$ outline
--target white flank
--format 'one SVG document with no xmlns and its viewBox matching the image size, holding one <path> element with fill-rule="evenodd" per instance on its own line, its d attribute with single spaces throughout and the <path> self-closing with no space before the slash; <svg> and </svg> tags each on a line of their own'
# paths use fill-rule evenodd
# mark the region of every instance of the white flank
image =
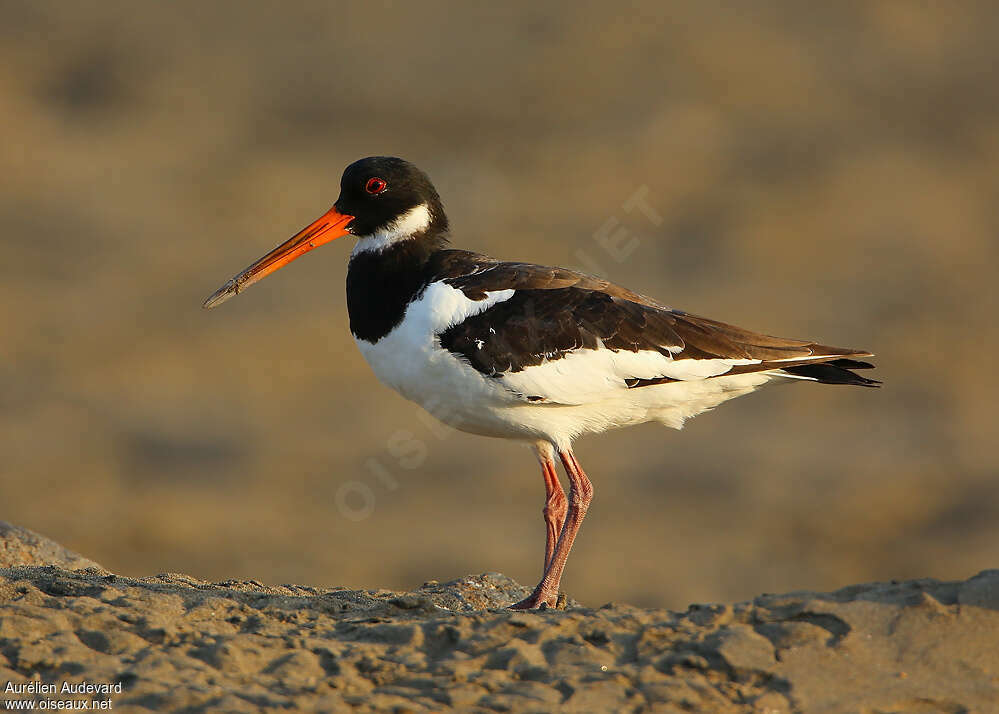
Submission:
<svg viewBox="0 0 999 714">
<path fill-rule="evenodd" d="M 427 204 L 420 204 L 405 213 L 394 221 L 381 228 L 369 236 L 360 236 L 352 251 L 351 256 L 366 252 L 380 252 L 398 241 L 407 239 L 426 230 L 431 222 L 431 214 Z"/>
<path fill-rule="evenodd" d="M 666 377 L 681 381 L 698 381 L 724 374 L 737 365 L 758 364 L 760 360 L 744 359 L 675 359 L 655 351 L 630 352 L 625 350 L 615 351 L 603 347 L 596 349 L 580 349 L 554 360 L 503 375 L 502 383 L 524 394 L 543 396 L 546 401 L 568 405 L 578 405 L 615 396 L 619 393 L 628 390 L 625 379 L 651 379 Z"/>
</svg>

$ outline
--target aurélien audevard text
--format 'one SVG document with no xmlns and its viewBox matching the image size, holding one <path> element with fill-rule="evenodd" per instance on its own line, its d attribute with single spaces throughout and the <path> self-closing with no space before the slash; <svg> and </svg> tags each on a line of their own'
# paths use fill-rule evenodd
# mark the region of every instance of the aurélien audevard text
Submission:
<svg viewBox="0 0 999 714">
<path fill-rule="evenodd" d="M 105 695 L 120 694 L 124 691 L 121 683 L 95 683 L 83 681 L 74 682 L 65 681 L 60 684 L 35 681 L 20 683 L 8 682 L 4 691 L 7 694 L 99 694 Z"/>
</svg>

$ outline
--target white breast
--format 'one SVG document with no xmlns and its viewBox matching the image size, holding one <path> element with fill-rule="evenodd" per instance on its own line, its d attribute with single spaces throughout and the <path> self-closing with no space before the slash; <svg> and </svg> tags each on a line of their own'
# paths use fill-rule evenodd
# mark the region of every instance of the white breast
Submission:
<svg viewBox="0 0 999 714">
<path fill-rule="evenodd" d="M 376 343 L 355 339 L 360 351 L 381 381 L 422 406 L 439 419 L 465 430 L 496 435 L 487 422 L 491 422 L 488 409 L 517 401 L 516 395 L 493 380 L 486 378 L 462 359 L 442 348 L 437 336 L 446 329 L 511 297 L 515 293 L 512 289 L 489 292 L 483 300 L 470 300 L 460 291 L 443 282 L 429 284 L 420 297 L 409 305 L 400 324 Z"/>
</svg>

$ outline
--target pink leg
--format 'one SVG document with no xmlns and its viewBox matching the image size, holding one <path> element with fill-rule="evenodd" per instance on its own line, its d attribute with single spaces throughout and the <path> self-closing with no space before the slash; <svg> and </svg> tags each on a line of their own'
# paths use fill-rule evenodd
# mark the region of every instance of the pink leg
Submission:
<svg viewBox="0 0 999 714">
<path fill-rule="evenodd" d="M 548 570 L 566 517 L 567 507 L 567 501 L 565 493 L 560 483 L 553 458 L 553 448 L 546 442 L 541 442 L 536 447 L 537 454 L 542 467 L 543 476 L 545 481 L 546 499 L 543 514 L 546 526 L 546 546 L 543 573 Z"/>
<path fill-rule="evenodd" d="M 558 453 L 569 477 L 570 485 L 568 512 L 557 545 L 543 577 L 534 590 L 527 598 L 510 607 L 517 609 L 534 609 L 544 605 L 551 607 L 556 604 L 562 575 L 571 548 L 592 499 L 593 487 L 569 448 Z"/>
</svg>

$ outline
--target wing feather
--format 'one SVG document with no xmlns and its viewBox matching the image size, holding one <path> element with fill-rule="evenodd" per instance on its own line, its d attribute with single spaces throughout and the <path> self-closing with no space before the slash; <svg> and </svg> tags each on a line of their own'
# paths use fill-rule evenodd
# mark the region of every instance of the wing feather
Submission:
<svg viewBox="0 0 999 714">
<path fill-rule="evenodd" d="M 440 253 L 434 276 L 461 291 L 471 300 L 483 300 L 489 292 L 514 289 L 514 296 L 439 334 L 442 346 L 465 359 L 480 372 L 496 377 L 508 376 L 574 355 L 565 368 L 578 364 L 581 350 L 620 352 L 616 358 L 602 363 L 598 371 L 584 369 L 587 379 L 608 378 L 620 389 L 744 373 L 776 370 L 852 358 L 872 356 L 870 352 L 763 334 L 670 308 L 657 301 L 595 277 L 562 268 L 501 261 L 468 252 L 448 250 Z"/>
</svg>

